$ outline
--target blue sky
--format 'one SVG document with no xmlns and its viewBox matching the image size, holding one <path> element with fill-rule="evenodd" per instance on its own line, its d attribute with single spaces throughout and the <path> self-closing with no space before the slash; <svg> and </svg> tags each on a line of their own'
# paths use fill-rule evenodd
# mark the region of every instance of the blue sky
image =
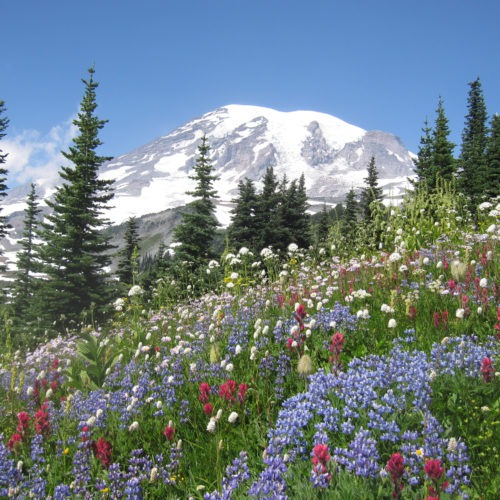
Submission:
<svg viewBox="0 0 500 500">
<path fill-rule="evenodd" d="M 113 156 L 126 153 L 211 110 L 227 104 L 250 104 L 275 108 L 282 111 L 311 110 L 328 113 L 367 130 L 378 129 L 397 134 L 408 149 L 416 152 L 426 117 L 433 123 L 438 100 L 442 95 L 453 141 L 459 144 L 467 108 L 468 83 L 480 77 L 489 116 L 500 111 L 499 59 L 500 49 L 500 2 L 496 0 L 223 0 L 45 0 L 1 0 L 2 38 L 0 97 L 5 102 L 10 123 L 0 148 L 8 154 L 9 185 L 53 174 L 63 161 L 58 153 L 68 145 L 72 132 L 70 125 L 82 98 L 87 69 L 94 64 L 99 85 L 97 96 L 99 118 L 110 120 L 100 135 L 104 143 L 98 153 Z"/>
</svg>

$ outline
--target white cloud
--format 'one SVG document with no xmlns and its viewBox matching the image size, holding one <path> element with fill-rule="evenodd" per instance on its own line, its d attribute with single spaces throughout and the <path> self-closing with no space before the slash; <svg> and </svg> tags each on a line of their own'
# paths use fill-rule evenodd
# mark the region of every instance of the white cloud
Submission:
<svg viewBox="0 0 500 500">
<path fill-rule="evenodd" d="M 67 151 L 71 141 L 77 133 L 77 128 L 72 124 L 73 118 L 69 118 L 66 122 L 52 127 L 48 133 L 43 134 L 35 130 L 26 130 L 13 137 L 5 136 L 2 141 L 1 146 L 2 152 L 8 154 L 4 167 L 8 170 L 8 187 L 35 181 L 40 186 L 53 186 L 57 181 L 60 167 L 69 162 L 61 155 L 62 150 Z"/>
</svg>

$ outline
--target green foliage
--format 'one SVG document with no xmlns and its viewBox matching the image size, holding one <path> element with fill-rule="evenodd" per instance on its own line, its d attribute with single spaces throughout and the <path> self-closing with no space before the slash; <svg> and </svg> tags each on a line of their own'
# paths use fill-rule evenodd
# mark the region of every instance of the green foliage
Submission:
<svg viewBox="0 0 500 500">
<path fill-rule="evenodd" d="M 126 227 L 124 236 L 125 244 L 119 255 L 120 257 L 118 264 L 117 274 L 121 283 L 131 286 L 136 283 L 138 273 L 140 241 L 138 232 L 137 221 L 135 217 L 131 217 L 127 220 Z"/>
<path fill-rule="evenodd" d="M 459 161 L 459 176 L 461 191 L 471 200 L 473 207 L 477 206 L 481 200 L 487 186 L 485 183 L 488 169 L 486 156 L 487 138 L 487 114 L 480 79 L 478 78 L 470 84 L 467 107 L 468 113 L 465 118 L 465 127 L 462 134 L 462 138 L 461 151 Z"/>
<path fill-rule="evenodd" d="M 491 120 L 490 133 L 486 148 L 486 154 L 487 168 L 485 180 L 484 194 L 488 197 L 493 198 L 500 195 L 500 114 L 495 114 Z"/>
<path fill-rule="evenodd" d="M 433 391 L 435 396 L 431 405 L 431 409 L 445 427 L 449 436 L 466 436 L 468 449 L 471 459 L 473 472 L 471 477 L 478 490 L 484 491 L 485 498 L 493 498 L 500 490 L 500 378 L 494 377 L 490 382 L 486 382 L 477 377 L 468 377 L 460 372 L 453 375 L 444 375 L 436 378 L 433 382 Z"/>
<path fill-rule="evenodd" d="M 182 221 L 174 230 L 174 240 L 180 244 L 176 249 L 176 260 L 181 263 L 185 263 L 190 269 L 196 270 L 200 265 L 209 261 L 215 255 L 211 246 L 214 239 L 215 230 L 219 224 L 216 218 L 214 200 L 217 196 L 213 184 L 217 177 L 213 173 L 213 167 L 209 157 L 210 148 L 204 135 L 198 149 L 198 155 L 194 169 L 194 174 L 189 178 L 197 182 L 195 189 L 187 193 L 195 198 L 188 206 L 183 215 Z"/>
<path fill-rule="evenodd" d="M 109 336 L 103 335 L 98 335 L 93 332 L 82 332 L 76 344 L 77 352 L 77 357 L 74 362 L 66 371 L 68 379 L 68 384 L 72 387 L 84 390 L 94 390 L 102 387 L 105 381 L 107 375 L 113 366 L 118 360 L 117 345 L 112 343 Z"/>
<path fill-rule="evenodd" d="M 38 250 L 39 245 L 35 241 L 37 235 L 39 222 L 38 217 L 41 211 L 38 206 L 38 202 L 35 185 L 31 183 L 31 189 L 27 199 L 22 237 L 20 241 L 21 249 L 17 255 L 17 267 L 16 280 L 13 291 L 13 301 L 17 319 L 21 322 L 30 322 L 34 321 L 40 312 L 37 307 L 40 303 L 36 300 L 37 290 L 39 287 L 39 281 L 35 274 L 40 271 L 39 253 Z"/>
<path fill-rule="evenodd" d="M 78 116 L 73 122 L 79 131 L 68 151 L 62 153 L 73 166 L 63 167 L 60 173 L 63 183 L 57 189 L 53 201 L 46 202 L 52 210 L 43 226 L 42 237 L 45 243 L 41 256 L 47 278 L 43 283 L 43 291 L 39 294 L 43 298 L 44 316 L 49 321 L 55 321 L 62 313 L 71 321 L 79 321 L 82 312 L 94 306 L 98 312 L 102 312 L 112 296 L 113 291 L 110 285 L 109 275 L 105 270 L 110 263 L 109 251 L 113 248 L 101 230 L 107 223 L 102 214 L 113 196 L 111 189 L 112 181 L 98 179 L 99 166 L 111 158 L 97 155 L 95 149 L 102 144 L 97 135 L 107 121 L 98 119 L 95 115 L 97 82 L 93 81 L 94 69 L 90 68 L 88 81 L 83 80 L 85 91 Z"/>
<path fill-rule="evenodd" d="M 443 99 L 440 98 L 436 112 L 437 116 L 435 122 L 435 126 L 432 135 L 432 146 L 431 165 L 427 184 L 432 188 L 436 186 L 439 180 L 450 181 L 452 180 L 456 171 L 456 161 L 453 156 L 455 145 L 449 141 L 450 130 L 448 124 L 448 119 L 445 113 Z"/>
</svg>

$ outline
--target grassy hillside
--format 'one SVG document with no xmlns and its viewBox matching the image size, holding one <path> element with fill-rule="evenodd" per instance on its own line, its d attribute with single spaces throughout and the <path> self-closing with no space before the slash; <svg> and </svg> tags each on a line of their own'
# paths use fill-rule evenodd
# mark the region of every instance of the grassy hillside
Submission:
<svg viewBox="0 0 500 500">
<path fill-rule="evenodd" d="M 186 283 L 160 280 L 149 303 L 137 285 L 115 304 L 116 314 L 112 325 L 94 325 L 58 338 L 32 352 L 13 352 L 5 342 L 1 373 L 0 454 L 0 496 L 22 498 L 339 498 L 500 498 L 500 376 L 500 290 L 499 269 L 500 207 L 493 202 L 471 219 L 444 202 L 424 218 L 417 204 L 394 210 L 385 225 L 382 249 L 338 254 L 339 243 L 309 252 L 290 246 L 287 255 L 279 258 L 269 248 L 256 256 L 243 249 L 205 270 L 213 281 L 213 292 L 192 297 Z"/>
</svg>

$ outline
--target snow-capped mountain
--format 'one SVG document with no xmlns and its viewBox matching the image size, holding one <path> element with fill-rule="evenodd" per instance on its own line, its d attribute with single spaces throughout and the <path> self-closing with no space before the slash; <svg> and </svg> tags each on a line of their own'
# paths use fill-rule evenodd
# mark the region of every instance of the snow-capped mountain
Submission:
<svg viewBox="0 0 500 500">
<path fill-rule="evenodd" d="M 312 201 L 341 202 L 350 188 L 362 186 L 371 156 L 375 156 L 380 182 L 389 197 L 400 197 L 407 184 L 407 177 L 412 175 L 413 165 L 411 155 L 394 135 L 378 131 L 367 131 L 324 113 L 306 111 L 282 112 L 257 106 L 229 105 L 215 110 L 185 124 L 167 135 L 113 160 L 103 166 L 101 177 L 115 180 L 115 196 L 109 216 L 114 223 L 121 223 L 130 216 L 138 216 L 184 205 L 190 199 L 185 193 L 194 187 L 188 176 L 193 168 L 202 136 L 206 134 L 211 150 L 214 169 L 219 178 L 214 186 L 219 196 L 219 218 L 222 224 L 229 223 L 227 205 L 238 194 L 238 182 L 247 177 L 255 181 L 258 190 L 267 167 L 272 165 L 279 180 L 285 173 L 289 180 L 305 176 L 307 191 Z"/>
<path fill-rule="evenodd" d="M 206 135 L 215 172 L 219 177 L 214 186 L 219 195 L 217 216 L 222 225 L 228 225 L 231 201 L 238 194 L 238 182 L 247 178 L 254 180 L 258 191 L 267 167 L 272 166 L 279 180 L 286 174 L 288 180 L 297 179 L 304 174 L 311 206 L 342 202 L 349 189 L 363 186 L 370 160 L 374 155 L 379 176 L 379 185 L 383 187 L 386 198 L 400 198 L 408 184 L 407 178 L 413 175 L 412 155 L 394 135 L 380 131 L 367 131 L 324 113 L 309 111 L 282 112 L 262 107 L 243 105 L 229 105 L 214 110 L 179 127 L 168 134 L 130 152 L 115 158 L 102 166 L 100 177 L 115 180 L 113 206 L 105 216 L 115 225 L 121 224 L 131 216 L 140 217 L 183 206 L 192 199 L 185 193 L 195 186 L 190 178 L 202 136 Z M 15 228 L 20 228 L 28 187 L 22 186 L 11 191 L 5 200 L 2 215 L 10 216 Z M 14 230 L 3 243 L 7 250 L 14 245 L 19 232 Z M 42 200 L 51 195 L 55 190 L 49 188 L 44 192 L 37 192 Z"/>
</svg>

